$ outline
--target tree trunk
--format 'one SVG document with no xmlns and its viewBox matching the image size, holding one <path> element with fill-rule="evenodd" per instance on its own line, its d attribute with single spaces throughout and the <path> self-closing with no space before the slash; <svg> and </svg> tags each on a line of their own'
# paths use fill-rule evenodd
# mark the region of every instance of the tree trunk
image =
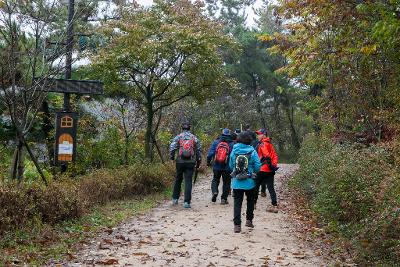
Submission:
<svg viewBox="0 0 400 267">
<path fill-rule="evenodd" d="M 45 184 L 45 185 L 49 185 L 48 184 L 43 172 L 42 171 L 36 158 L 30 148 L 25 139 L 24 141 L 23 139 L 22 144 L 26 146 L 25 147 L 30 157 L 34 164 L 42 179 Z"/>
<path fill-rule="evenodd" d="M 23 144 L 20 140 L 18 143 L 18 161 L 17 174 L 17 178 L 20 182 L 21 181 L 23 180 L 24 170 L 24 159 Z"/>
<path fill-rule="evenodd" d="M 293 107 L 290 109 L 288 106 L 286 109 L 286 113 L 289 121 L 291 134 L 292 144 L 296 150 L 299 150 L 300 148 L 300 143 L 298 135 L 294 125 Z"/>
<path fill-rule="evenodd" d="M 23 150 L 23 145 L 18 139 L 17 141 L 17 145 L 14 152 L 11 167 L 11 174 L 10 172 L 11 179 L 16 180 L 16 179 L 21 180 L 22 180 L 24 170 L 23 159 Z"/>
<path fill-rule="evenodd" d="M 145 137 L 145 158 L 150 159 L 148 160 L 152 161 L 151 156 L 152 158 L 152 144 L 151 146 L 152 140 L 152 135 L 153 131 L 152 131 L 154 116 L 154 112 L 152 102 L 148 102 L 146 107 L 147 117 L 147 121 Z"/>
<path fill-rule="evenodd" d="M 162 162 L 162 164 L 165 164 L 165 161 L 163 157 L 162 153 L 158 144 L 156 140 L 154 138 L 154 144 L 157 150 L 159 156 Z"/>
<path fill-rule="evenodd" d="M 51 133 L 54 128 L 52 122 L 52 116 L 49 110 L 49 106 L 47 101 L 45 99 L 42 104 L 43 120 L 42 130 L 45 136 L 46 144 L 48 152 L 48 157 L 50 166 L 54 166 L 54 137 Z"/>
<path fill-rule="evenodd" d="M 276 128 L 276 132 L 278 133 L 277 137 L 278 147 L 279 152 L 284 152 L 284 145 L 285 143 L 283 139 L 283 133 L 281 119 L 280 115 L 279 106 L 280 106 L 278 97 L 275 91 L 273 96 L 274 100 L 274 116 Z"/>
<path fill-rule="evenodd" d="M 258 85 L 256 77 L 252 73 L 253 87 L 254 95 L 256 102 L 256 109 L 260 117 L 260 122 L 261 120 L 262 126 L 263 128 L 267 128 L 266 122 L 264 117 L 263 114 L 262 105 L 260 97 L 258 95 Z"/>
<path fill-rule="evenodd" d="M 124 159 L 124 164 L 127 165 L 129 164 L 129 154 L 128 156 L 129 152 L 129 136 L 125 135 L 125 144 Z"/>
</svg>

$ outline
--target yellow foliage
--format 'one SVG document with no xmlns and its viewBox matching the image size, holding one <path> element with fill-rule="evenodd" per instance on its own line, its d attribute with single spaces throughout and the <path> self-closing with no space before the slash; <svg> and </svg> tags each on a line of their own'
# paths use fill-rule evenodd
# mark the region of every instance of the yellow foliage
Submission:
<svg viewBox="0 0 400 267">
<path fill-rule="evenodd" d="M 258 38 L 260 41 L 265 42 L 271 41 L 275 39 L 274 36 L 267 34 L 261 34 L 263 35 L 259 35 Z"/>
<path fill-rule="evenodd" d="M 364 46 L 360 49 L 361 52 L 368 56 L 372 54 L 376 53 L 377 49 L 377 45 L 375 43 L 374 45 L 370 45 Z"/>
</svg>

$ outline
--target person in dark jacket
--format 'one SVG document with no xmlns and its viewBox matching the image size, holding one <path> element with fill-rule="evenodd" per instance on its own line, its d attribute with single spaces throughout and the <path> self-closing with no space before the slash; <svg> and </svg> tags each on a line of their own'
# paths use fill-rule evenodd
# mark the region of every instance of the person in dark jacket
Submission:
<svg viewBox="0 0 400 267">
<path fill-rule="evenodd" d="M 174 138 L 170 146 L 170 159 L 175 161 L 175 153 L 178 152 L 176 159 L 176 169 L 177 171 L 175 183 L 174 183 L 172 199 L 173 205 L 177 205 L 180 194 L 183 177 L 185 181 L 184 208 L 191 208 L 192 183 L 192 179 L 195 169 L 200 167 L 201 161 L 201 144 L 197 137 L 190 132 L 190 123 L 182 123 L 182 128 L 183 132 Z"/>
<path fill-rule="evenodd" d="M 238 143 L 234 145 L 233 149 L 230 155 L 229 164 L 230 168 L 233 170 L 232 174 L 232 182 L 231 186 L 233 190 L 234 206 L 234 233 L 241 233 L 241 211 L 244 194 L 247 198 L 246 221 L 246 226 L 253 228 L 254 208 L 254 199 L 256 182 L 254 181 L 255 174 L 259 172 L 261 165 L 257 153 L 251 145 L 251 137 L 248 132 L 244 132 L 238 135 Z"/>
<path fill-rule="evenodd" d="M 245 131 L 249 132 L 251 136 L 252 140 L 251 144 L 254 148 L 258 142 L 256 134 L 252 129 L 251 131 L 251 127 L 248 123 L 248 125 L 246 125 L 246 129 Z"/>
<path fill-rule="evenodd" d="M 233 141 L 232 143 L 231 133 L 229 129 L 223 129 L 222 134 L 219 139 L 215 140 L 212 144 L 208 152 L 207 159 L 207 166 L 211 166 L 211 162 L 214 161 L 213 168 L 213 177 L 211 185 L 212 195 L 212 202 L 216 202 L 219 193 L 218 188 L 220 183 L 221 177 L 223 182 L 221 200 L 221 204 L 228 204 L 227 198 L 229 194 L 230 188 L 231 176 L 230 178 L 229 157 L 230 153 L 233 147 Z"/>
</svg>

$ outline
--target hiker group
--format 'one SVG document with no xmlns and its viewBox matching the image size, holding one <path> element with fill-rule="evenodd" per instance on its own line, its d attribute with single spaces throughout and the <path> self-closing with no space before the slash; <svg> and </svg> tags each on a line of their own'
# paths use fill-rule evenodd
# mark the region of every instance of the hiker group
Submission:
<svg viewBox="0 0 400 267">
<path fill-rule="evenodd" d="M 271 206 L 266 210 L 270 212 L 278 212 L 277 198 L 274 186 L 274 177 L 275 173 L 278 169 L 278 157 L 272 144 L 267 130 L 263 128 L 254 132 L 250 130 L 250 126 L 246 126 L 245 132 L 238 129 L 232 132 L 228 129 L 223 129 L 221 135 L 216 138 L 209 149 L 207 155 L 207 166 L 212 167 L 213 171 L 213 178 L 211 184 L 211 201 L 216 203 L 219 193 L 219 185 L 222 177 L 222 182 L 221 205 L 228 205 L 228 195 L 231 193 L 234 201 L 234 216 L 233 220 L 235 233 L 241 233 L 241 213 L 243 200 L 245 195 L 247 200 L 246 217 L 246 221 L 245 226 L 253 228 L 253 220 L 259 193 L 261 186 L 261 196 L 266 196 L 266 189 L 267 187 L 271 198 Z M 170 146 L 170 159 L 176 161 L 176 167 L 177 173 L 173 189 L 172 200 L 172 205 L 177 205 L 179 199 L 183 178 L 185 181 L 185 187 L 183 208 L 191 208 L 192 179 L 194 174 L 201 164 L 202 158 L 202 148 L 201 143 L 197 137 L 190 132 L 190 123 L 183 123 L 182 128 L 183 132 L 175 137 Z"/>
</svg>

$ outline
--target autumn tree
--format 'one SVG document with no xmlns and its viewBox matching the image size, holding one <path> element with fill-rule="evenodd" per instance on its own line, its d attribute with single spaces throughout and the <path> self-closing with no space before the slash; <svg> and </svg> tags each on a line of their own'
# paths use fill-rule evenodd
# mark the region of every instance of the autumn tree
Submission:
<svg viewBox="0 0 400 267">
<path fill-rule="evenodd" d="M 275 39 L 278 43 L 274 50 L 283 53 L 288 59 L 289 64 L 282 69 L 293 77 L 298 77 L 304 85 L 314 89 L 318 88 L 322 91 L 315 96 L 322 99 L 320 110 L 320 119 L 333 125 L 336 133 L 340 138 L 362 139 L 366 142 L 374 142 L 388 137 L 397 123 L 395 119 L 398 115 L 399 95 L 399 29 L 400 22 L 398 1 L 296 1 L 280 1 L 276 9 L 285 25 L 286 31 L 275 35 Z"/>
<path fill-rule="evenodd" d="M 192 3 L 186 0 L 177 1 L 157 1 L 149 8 L 133 5 L 127 7 L 122 11 L 120 20 L 109 23 L 103 26 L 105 36 L 108 40 L 108 45 L 97 54 L 92 57 L 93 69 L 105 83 L 108 94 L 113 95 L 119 94 L 134 99 L 146 110 L 145 158 L 153 159 L 153 145 L 157 127 L 156 117 L 161 118 L 161 113 L 163 109 L 189 96 L 199 100 L 203 100 L 216 94 L 224 87 L 229 87 L 229 81 L 224 74 L 220 52 L 221 47 L 233 45 L 233 41 L 227 36 L 222 33 L 222 27 L 209 19 L 202 12 L 203 6 L 200 2 Z"/>
<path fill-rule="evenodd" d="M 44 176 L 35 157 L 26 139 L 35 123 L 45 95 L 44 88 L 45 84 L 40 81 L 47 77 L 58 74 L 62 69 L 58 58 L 60 54 L 56 50 L 52 52 L 45 50 L 45 36 L 49 35 L 53 29 L 52 24 L 57 18 L 59 9 L 56 1 L 34 1 L 24 2 L 8 0 L 1 2 L 0 11 L 0 91 L 0 101 L 5 110 L 5 116 L 9 118 L 15 134 L 15 150 L 11 170 L 11 177 L 21 179 L 24 171 L 24 147 L 44 180 Z M 62 34 L 56 41 L 59 47 L 62 42 Z"/>
</svg>

